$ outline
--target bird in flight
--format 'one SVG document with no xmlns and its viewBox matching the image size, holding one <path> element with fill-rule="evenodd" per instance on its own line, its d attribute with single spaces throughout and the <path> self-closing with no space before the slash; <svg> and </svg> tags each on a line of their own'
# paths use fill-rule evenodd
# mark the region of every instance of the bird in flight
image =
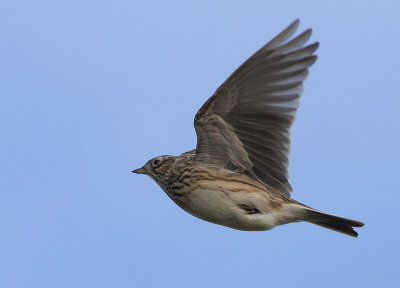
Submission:
<svg viewBox="0 0 400 288">
<path fill-rule="evenodd" d="M 307 44 L 313 30 L 309 29 L 293 38 L 300 21 L 296 20 L 248 59 L 226 80 L 204 104 L 194 117 L 194 125 L 197 136 L 197 145 L 195 149 L 177 156 L 161 156 L 151 159 L 142 167 L 131 172 L 149 175 L 179 207 L 187 212 L 203 220 L 240 230 L 255 231 L 268 230 L 276 226 L 294 222 L 305 221 L 355 237 L 359 235 L 353 228 L 364 226 L 362 222 L 325 213 L 312 208 L 291 198 L 292 189 L 289 180 L 290 128 L 294 122 L 300 96 L 303 91 L 303 83 L 309 73 L 308 69 L 318 58 L 314 54 L 320 43 Z"/>
</svg>

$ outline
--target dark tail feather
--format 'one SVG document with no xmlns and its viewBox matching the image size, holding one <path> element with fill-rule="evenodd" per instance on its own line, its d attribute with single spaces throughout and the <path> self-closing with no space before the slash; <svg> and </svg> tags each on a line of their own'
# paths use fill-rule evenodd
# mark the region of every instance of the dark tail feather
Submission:
<svg viewBox="0 0 400 288">
<path fill-rule="evenodd" d="M 361 227 L 365 225 L 362 222 L 333 215 L 328 214 L 311 209 L 307 209 L 307 215 L 305 220 L 311 223 L 333 230 L 353 237 L 357 237 L 358 233 L 354 229 L 354 227 Z"/>
</svg>

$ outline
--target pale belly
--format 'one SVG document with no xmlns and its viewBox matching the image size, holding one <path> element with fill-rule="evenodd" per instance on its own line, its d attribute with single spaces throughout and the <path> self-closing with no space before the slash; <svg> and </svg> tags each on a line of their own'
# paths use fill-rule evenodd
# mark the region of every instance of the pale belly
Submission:
<svg viewBox="0 0 400 288">
<path fill-rule="evenodd" d="M 284 204 L 278 205 L 272 201 L 265 192 L 259 193 L 240 192 L 229 193 L 225 193 L 218 190 L 198 189 L 191 192 L 184 202 L 182 201 L 182 208 L 187 212 L 203 220 L 241 230 L 268 230 L 274 227 L 274 226 L 292 222 L 292 216 L 290 210 L 289 204 Z M 244 205 L 258 209 L 256 213 L 250 213 L 243 208 Z"/>
</svg>

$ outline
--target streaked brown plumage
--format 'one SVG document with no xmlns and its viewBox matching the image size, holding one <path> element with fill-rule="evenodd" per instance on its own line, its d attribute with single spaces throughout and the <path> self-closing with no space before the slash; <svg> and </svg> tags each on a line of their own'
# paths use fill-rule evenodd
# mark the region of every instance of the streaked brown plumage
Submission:
<svg viewBox="0 0 400 288">
<path fill-rule="evenodd" d="M 313 54 L 318 47 L 319 43 L 304 46 L 311 36 L 311 28 L 290 40 L 300 22 L 296 20 L 277 36 L 258 51 L 236 70 L 216 91 L 199 110 L 195 117 L 194 124 L 197 135 L 197 149 L 175 156 L 161 156 L 150 160 L 143 167 L 132 171 L 141 174 L 146 174 L 153 178 L 172 200 L 188 213 L 207 221 L 241 230 L 268 230 L 277 225 L 300 221 L 307 221 L 355 237 L 359 234 L 352 228 L 364 226 L 361 222 L 320 212 L 290 198 L 292 190 L 288 180 L 288 171 L 290 147 L 290 129 L 295 118 L 304 81 L 308 74 L 308 68 L 316 61 L 317 56 Z"/>
</svg>

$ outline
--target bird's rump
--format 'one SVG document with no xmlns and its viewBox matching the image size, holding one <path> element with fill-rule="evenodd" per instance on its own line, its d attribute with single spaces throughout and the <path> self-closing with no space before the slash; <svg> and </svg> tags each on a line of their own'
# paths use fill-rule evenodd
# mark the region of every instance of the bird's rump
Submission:
<svg viewBox="0 0 400 288">
<path fill-rule="evenodd" d="M 303 83 L 308 74 L 308 68 L 316 61 L 317 56 L 313 54 L 320 44 L 316 43 L 304 47 L 311 35 L 311 28 L 290 40 L 298 26 L 300 21 L 296 20 L 277 36 L 254 54 L 233 73 L 216 91 L 197 112 L 194 123 L 197 135 L 197 146 L 194 160 L 198 163 L 206 163 L 215 165 L 223 169 L 229 167 L 236 169 L 261 182 L 279 194 L 289 197 L 292 190 L 289 181 L 288 171 L 290 148 L 290 128 L 294 121 L 299 104 L 299 98 L 303 90 Z"/>
</svg>

